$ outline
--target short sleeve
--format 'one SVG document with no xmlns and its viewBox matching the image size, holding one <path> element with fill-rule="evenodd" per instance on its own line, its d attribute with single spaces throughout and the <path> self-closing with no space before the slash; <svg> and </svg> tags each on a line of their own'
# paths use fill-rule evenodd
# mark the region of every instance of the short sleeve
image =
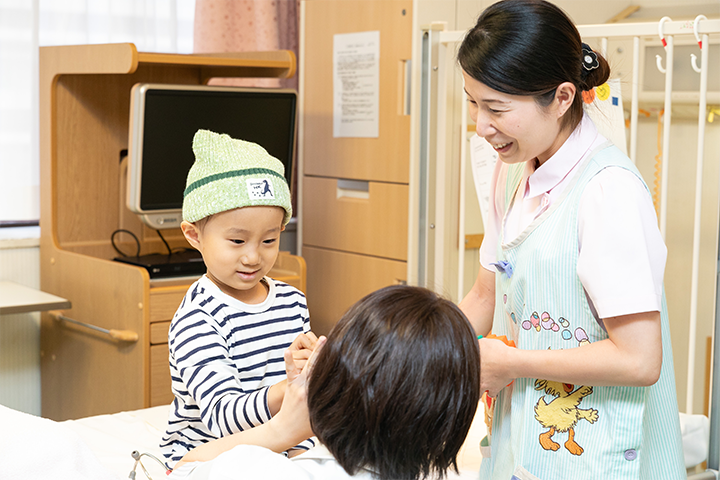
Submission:
<svg viewBox="0 0 720 480">
<path fill-rule="evenodd" d="M 657 226 L 657 219 L 649 192 L 640 179 L 633 173 L 621 167 L 608 167 L 596 175 L 588 184 L 582 196 L 579 211 L 578 235 L 580 244 L 577 273 L 599 317 L 604 318 L 660 310 L 662 297 L 662 285 L 667 254 L 667 250 Z"/>
<path fill-rule="evenodd" d="M 492 176 L 488 202 L 488 211 L 483 218 L 484 234 L 482 243 L 480 248 L 479 255 L 481 266 L 494 272 L 494 268 L 490 265 L 496 261 L 497 251 L 505 204 L 504 200 L 505 194 L 505 185 L 507 181 L 507 167 L 503 162 L 498 159 L 494 167 Z"/>
</svg>

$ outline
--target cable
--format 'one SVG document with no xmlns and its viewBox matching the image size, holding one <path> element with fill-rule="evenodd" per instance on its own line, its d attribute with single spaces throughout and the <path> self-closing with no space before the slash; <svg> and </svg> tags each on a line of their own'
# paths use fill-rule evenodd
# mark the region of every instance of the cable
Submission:
<svg viewBox="0 0 720 480">
<path fill-rule="evenodd" d="M 111 243 L 116 252 L 120 255 L 124 257 L 130 256 L 123 252 L 119 249 L 115 242 L 115 236 L 120 233 L 126 233 L 130 235 L 135 241 L 137 248 L 135 256 L 140 256 L 140 242 L 137 237 L 134 233 L 128 230 L 124 229 L 118 229 L 113 232 L 111 236 Z"/>
<path fill-rule="evenodd" d="M 168 255 L 172 255 L 173 252 L 172 251 L 168 243 L 165 239 L 160 230 L 158 228 L 156 231 L 158 235 L 167 249 L 168 251 Z"/>
<path fill-rule="evenodd" d="M 156 231 L 169 252 L 169 255 L 186 252 L 189 249 L 183 247 L 172 250 L 167 241 L 165 240 L 163 235 L 162 235 L 160 230 L 156 230 Z"/>
</svg>

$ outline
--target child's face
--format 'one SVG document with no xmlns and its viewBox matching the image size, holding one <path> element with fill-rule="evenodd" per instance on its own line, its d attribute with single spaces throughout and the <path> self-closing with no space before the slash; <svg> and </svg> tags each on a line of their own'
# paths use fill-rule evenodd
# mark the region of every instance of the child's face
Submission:
<svg viewBox="0 0 720 480">
<path fill-rule="evenodd" d="M 183 221 L 183 232 L 190 243 L 201 252 L 207 268 L 207 275 L 222 291 L 235 298 L 246 303 L 260 303 L 265 300 L 267 291 L 260 281 L 269 271 L 275 263 L 279 250 L 279 237 L 283 227 L 284 210 L 278 207 L 268 206 L 254 206 L 235 209 L 217 214 L 208 219 L 203 228 L 199 228 L 195 225 Z"/>
</svg>

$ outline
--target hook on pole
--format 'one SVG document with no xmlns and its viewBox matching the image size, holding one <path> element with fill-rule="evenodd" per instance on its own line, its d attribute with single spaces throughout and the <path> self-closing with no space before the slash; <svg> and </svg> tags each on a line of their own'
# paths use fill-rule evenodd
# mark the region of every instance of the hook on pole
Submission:
<svg viewBox="0 0 720 480">
<path fill-rule="evenodd" d="M 664 27 L 664 23 L 671 21 L 671 18 L 667 16 L 663 16 L 665 17 L 662 17 L 658 24 L 658 34 L 662 43 L 663 47 L 667 48 L 667 43 L 664 37 L 664 33 L 663 29 Z"/>
<path fill-rule="evenodd" d="M 658 34 L 664 48 L 667 49 L 667 42 L 664 36 L 664 30 L 663 32 L 665 22 L 671 21 L 671 18 L 667 16 L 662 17 L 658 24 Z M 656 65 L 659 71 L 664 74 L 666 73 L 666 69 L 662 65 L 662 59 L 660 55 L 656 55 Z"/>
<path fill-rule="evenodd" d="M 703 47 L 699 32 L 698 31 L 698 25 L 700 20 L 707 20 L 707 19 L 704 15 L 700 14 L 694 19 L 693 26 L 693 32 L 700 49 Z"/>
<path fill-rule="evenodd" d="M 660 55 L 656 55 L 656 65 L 659 71 L 664 74 L 666 73 L 666 69 L 662 66 L 662 58 Z"/>
<path fill-rule="evenodd" d="M 691 54 L 691 62 L 693 70 L 698 73 L 701 73 L 701 69 L 698 65 L 697 61 L 697 57 L 695 54 Z"/>
<path fill-rule="evenodd" d="M 701 14 L 696 17 L 693 23 L 693 32 L 698 44 L 700 49 L 704 48 L 703 47 L 702 42 L 698 29 L 699 21 L 703 19 L 708 20 L 705 16 Z M 697 63 L 697 57 L 695 54 L 691 54 L 691 62 L 693 70 L 698 73 L 701 73 L 701 69 Z"/>
</svg>

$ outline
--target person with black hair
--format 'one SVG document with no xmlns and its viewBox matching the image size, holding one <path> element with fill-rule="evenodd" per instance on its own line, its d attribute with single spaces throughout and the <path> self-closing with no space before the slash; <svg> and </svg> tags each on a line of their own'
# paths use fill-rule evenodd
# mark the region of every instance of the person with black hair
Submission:
<svg viewBox="0 0 720 480">
<path fill-rule="evenodd" d="M 386 287 L 368 295 L 351 307 L 333 328 L 327 338 L 321 336 L 311 358 L 301 371 L 295 366 L 291 351 L 285 353 L 288 384 L 280 411 L 266 423 L 198 446 L 186 454 L 168 479 L 293 479 L 416 480 L 428 478 L 446 478 L 448 471 L 458 471 L 457 457 L 471 426 L 480 399 L 480 361 L 478 344 L 471 325 L 456 305 L 425 288 L 398 285 Z M 290 459 L 279 454 L 314 433 L 322 444 Z"/>
<path fill-rule="evenodd" d="M 583 109 L 583 95 L 590 100 L 593 89 L 607 82 L 610 72 L 607 61 L 582 40 L 576 27 L 561 9 L 545 0 L 502 0 L 485 9 L 457 50 L 470 110 L 478 135 L 491 144 L 498 156 L 491 184 L 490 202 L 477 280 L 460 305 L 479 335 L 503 335 L 516 343 L 515 349 L 496 339 L 481 338 L 481 390 L 494 397 L 489 455 L 481 465 L 481 479 L 685 479 L 668 321 L 662 284 L 667 253 L 649 192 L 633 162 L 601 135 Z"/>
</svg>

